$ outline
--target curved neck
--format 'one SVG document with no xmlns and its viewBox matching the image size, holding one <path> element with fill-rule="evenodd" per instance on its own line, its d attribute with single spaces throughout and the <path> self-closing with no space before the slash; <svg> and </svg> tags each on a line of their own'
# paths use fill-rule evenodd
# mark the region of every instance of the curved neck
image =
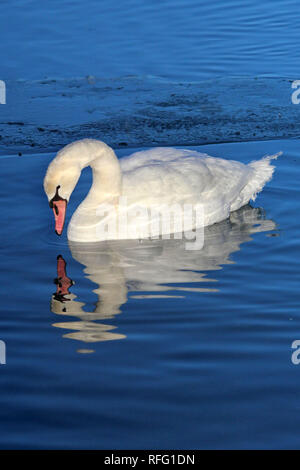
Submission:
<svg viewBox="0 0 300 470">
<path fill-rule="evenodd" d="M 92 207 L 94 207 L 104 202 L 114 202 L 120 196 L 121 192 L 122 176 L 119 162 L 113 150 L 108 146 L 102 142 L 98 141 L 91 141 L 91 148 L 86 151 L 81 160 L 81 169 L 88 166 L 92 167 L 93 182 L 89 192 L 81 205 Z"/>
</svg>

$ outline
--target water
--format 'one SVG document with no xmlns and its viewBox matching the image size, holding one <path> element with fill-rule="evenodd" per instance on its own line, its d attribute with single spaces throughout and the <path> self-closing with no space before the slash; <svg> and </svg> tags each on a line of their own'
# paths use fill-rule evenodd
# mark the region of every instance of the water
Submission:
<svg viewBox="0 0 300 470">
<path fill-rule="evenodd" d="M 83 2 L 79 0 L 43 2 L 36 0 L 4 0 L 1 6 L 0 35 L 1 79 L 12 79 L 71 78 L 92 75 L 104 78 L 114 78 L 126 75 L 157 76 L 170 80 L 187 82 L 227 76 L 251 76 L 259 75 L 288 77 L 298 79 L 300 75 L 298 39 L 300 23 L 297 0 L 267 0 L 263 2 L 258 0 L 211 2 L 195 0 L 164 0 L 156 3 L 151 0 L 107 0 Z"/>
<path fill-rule="evenodd" d="M 299 157 L 299 107 L 291 103 L 291 81 L 300 78 L 298 38 L 300 22 L 296 0 L 202 2 L 198 0 L 128 1 L 69 1 L 3 0 L 1 4 L 0 33 L 1 78 L 7 85 L 6 105 L 0 105 L 0 186 L 1 220 L 0 244 L 1 264 L 0 340 L 7 342 L 7 365 L 0 364 L 0 448 L 70 449 L 187 448 L 299 448 L 299 367 L 291 362 L 292 342 L 300 338 L 299 293 Z M 42 180 L 54 149 L 81 137 L 100 138 L 116 148 L 231 142 L 197 147 L 213 155 L 245 162 L 283 150 L 273 179 L 253 204 L 231 215 L 231 219 L 205 229 L 205 247 L 199 252 L 185 252 L 181 241 L 112 243 L 84 248 L 54 235 L 52 215 L 42 188 Z M 85 170 L 68 206 L 68 218 L 89 189 L 91 174 Z M 132 152 L 130 148 L 117 151 L 119 158 Z M 60 275 L 62 287 L 53 281 Z"/>
<path fill-rule="evenodd" d="M 291 342 L 300 338 L 299 291 L 299 226 L 297 214 L 300 210 L 298 140 L 204 146 L 200 149 L 214 155 L 246 161 L 281 150 L 285 153 L 277 162 L 275 176 L 253 204 L 233 214 L 230 219 L 205 230 L 205 247 L 199 252 L 184 252 L 181 241 L 116 242 L 86 249 L 75 244 L 69 246 L 65 235 L 59 239 L 53 232 L 52 215 L 42 188 L 42 177 L 53 154 L 0 158 L 2 227 L 1 232 L 1 320 L 0 337 L 7 344 L 7 365 L 0 365 L 0 447 L 5 448 L 288 448 L 298 447 L 300 369 L 291 362 Z M 85 170 L 69 204 L 69 217 L 88 189 L 91 179 L 90 172 Z M 57 255 L 67 261 L 66 274 L 75 284 L 63 278 L 64 297 L 57 293 Z M 120 157 L 131 151 L 117 151 Z"/>
<path fill-rule="evenodd" d="M 0 80 L 5 80 L 7 87 L 7 104 L 0 107 L 0 154 L 15 153 L 19 150 L 42 152 L 55 150 L 75 139 L 86 137 L 99 138 L 116 148 L 125 145 L 132 147 L 164 145 L 195 145 L 222 142 L 298 137 L 300 133 L 299 107 L 291 103 L 291 82 L 300 78 L 298 39 L 300 22 L 296 0 L 266 0 L 207 2 L 196 0 L 164 0 L 156 3 L 151 0 L 104 0 L 39 2 L 35 0 L 3 0 L 1 4 L 0 31 Z"/>
</svg>

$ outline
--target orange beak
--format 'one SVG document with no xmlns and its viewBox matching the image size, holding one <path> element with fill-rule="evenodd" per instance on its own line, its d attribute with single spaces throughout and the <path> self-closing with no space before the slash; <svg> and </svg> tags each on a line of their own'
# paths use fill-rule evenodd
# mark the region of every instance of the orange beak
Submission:
<svg viewBox="0 0 300 470">
<path fill-rule="evenodd" d="M 61 235 L 63 231 L 65 221 L 67 202 L 67 200 L 62 198 L 58 193 L 60 186 L 57 186 L 55 195 L 51 200 L 49 203 L 50 206 L 53 210 L 55 221 L 55 231 L 57 235 Z"/>
<path fill-rule="evenodd" d="M 63 200 L 53 201 L 53 210 L 55 221 L 55 231 L 57 235 L 61 235 L 63 231 L 66 213 L 66 211 L 67 201 L 62 199 Z"/>
</svg>

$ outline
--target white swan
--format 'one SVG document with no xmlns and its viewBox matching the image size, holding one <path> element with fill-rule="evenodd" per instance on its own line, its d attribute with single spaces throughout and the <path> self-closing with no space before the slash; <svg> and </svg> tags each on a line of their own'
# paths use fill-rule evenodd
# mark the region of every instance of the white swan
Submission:
<svg viewBox="0 0 300 470">
<path fill-rule="evenodd" d="M 270 161 L 280 155 L 267 156 L 258 161 L 254 161 L 246 165 L 239 162 L 212 157 L 195 151 L 170 148 L 156 148 L 135 153 L 119 161 L 112 149 L 103 142 L 92 139 L 85 139 L 69 144 L 59 151 L 49 166 L 44 181 L 44 188 L 50 204 L 54 212 L 56 233 L 60 235 L 63 230 L 67 203 L 84 167 L 91 166 L 93 173 L 93 183 L 87 196 L 74 213 L 68 227 L 68 239 L 77 242 L 92 242 L 110 239 L 140 238 L 146 225 L 151 226 L 155 212 L 149 211 L 162 206 L 166 207 L 190 205 L 195 206 L 200 204 L 203 210 L 202 225 L 207 226 L 226 219 L 231 211 L 235 211 L 256 197 L 256 195 L 271 178 L 274 170 Z M 121 223 L 115 231 L 107 232 L 104 227 L 112 227 L 116 214 L 121 218 L 126 218 L 126 231 Z M 194 215 L 188 229 L 196 228 L 199 221 Z M 155 225 L 158 231 L 155 235 L 166 233 L 161 225 Z M 147 209 L 141 216 L 137 217 L 137 209 Z M 169 226 L 169 233 L 175 232 L 171 228 L 177 226 L 173 220 L 174 225 Z M 108 213 L 103 213 L 103 207 L 108 208 Z"/>
</svg>

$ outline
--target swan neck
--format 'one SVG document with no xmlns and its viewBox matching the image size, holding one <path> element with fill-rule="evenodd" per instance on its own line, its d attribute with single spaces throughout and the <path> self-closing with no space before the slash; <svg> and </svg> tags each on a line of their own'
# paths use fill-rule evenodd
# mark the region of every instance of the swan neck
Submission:
<svg viewBox="0 0 300 470">
<path fill-rule="evenodd" d="M 101 152 L 96 156 L 92 157 L 90 161 L 83 167 L 88 166 L 92 167 L 93 182 L 89 192 L 84 201 L 85 204 L 93 205 L 97 205 L 105 201 L 110 201 L 121 195 L 121 183 L 122 181 L 120 165 L 114 151 L 109 147 L 105 145 Z"/>
</svg>

